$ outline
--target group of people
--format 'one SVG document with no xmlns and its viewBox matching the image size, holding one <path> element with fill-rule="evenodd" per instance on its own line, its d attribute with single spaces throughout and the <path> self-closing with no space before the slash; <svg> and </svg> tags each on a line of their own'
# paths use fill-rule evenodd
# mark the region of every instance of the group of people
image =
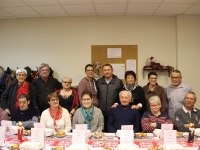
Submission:
<svg viewBox="0 0 200 150">
<path fill-rule="evenodd" d="M 0 120 L 6 120 L 8 115 L 10 115 L 13 126 L 19 121 L 21 121 L 26 129 L 33 127 L 34 122 L 40 122 L 44 123 L 46 128 L 51 128 L 56 130 L 54 131 L 63 130 L 69 132 L 74 129 L 76 124 L 87 124 L 87 128 L 93 132 L 98 131 L 111 132 L 115 132 L 121 128 L 121 125 L 134 125 L 134 132 L 153 132 L 154 129 L 161 128 L 161 124 L 173 124 L 176 129 L 180 131 L 189 131 L 189 123 L 193 123 L 197 129 L 200 125 L 200 110 L 194 107 L 196 100 L 196 96 L 190 87 L 182 82 L 181 72 L 177 70 L 171 71 L 171 78 L 172 84 L 169 85 L 166 90 L 161 86 L 158 85 L 156 72 L 150 72 L 148 75 L 148 83 L 143 88 L 136 83 L 136 75 L 134 71 L 126 71 L 125 76 L 126 83 L 124 86 L 122 81 L 117 76 L 113 74 L 113 69 L 111 64 L 104 64 L 102 67 L 103 76 L 96 81 L 94 78 L 94 68 L 92 64 L 85 65 L 85 72 L 86 76 L 79 83 L 78 88 L 72 87 L 72 78 L 66 76 L 62 78 L 61 82 L 49 75 L 50 71 L 50 68 L 48 64 L 42 63 L 39 68 L 39 77 L 30 83 L 26 81 L 27 71 L 24 69 L 18 69 L 16 72 L 16 80 L 12 81 L 1 95 L 0 107 Z"/>
</svg>

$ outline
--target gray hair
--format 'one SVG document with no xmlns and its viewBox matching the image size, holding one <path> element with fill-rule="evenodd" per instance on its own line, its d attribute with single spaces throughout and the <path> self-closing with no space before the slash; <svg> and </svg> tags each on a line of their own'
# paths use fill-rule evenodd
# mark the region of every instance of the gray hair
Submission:
<svg viewBox="0 0 200 150">
<path fill-rule="evenodd" d="M 149 104 L 151 104 L 151 102 L 158 102 L 156 103 L 161 104 L 161 101 L 159 97 L 157 96 L 153 96 L 149 98 Z"/>
<path fill-rule="evenodd" d="M 47 63 L 43 63 L 39 66 L 38 71 L 40 73 L 42 68 L 44 67 L 48 67 L 49 73 L 50 71 L 50 67 Z"/>
<path fill-rule="evenodd" d="M 131 92 L 126 90 L 123 90 L 119 92 L 119 96 L 121 96 L 122 92 L 126 92 L 124 91 L 128 92 L 128 93 L 131 99 L 132 97 L 132 93 Z"/>
<path fill-rule="evenodd" d="M 179 73 L 181 77 L 181 72 L 178 70 L 173 70 L 171 73 L 172 76 L 172 73 Z"/>
<path fill-rule="evenodd" d="M 16 75 L 18 75 L 18 73 L 24 72 L 26 75 L 27 77 L 27 70 L 23 69 L 17 69 L 16 71 Z"/>
<path fill-rule="evenodd" d="M 190 94 L 194 95 L 195 100 L 197 100 L 197 97 L 195 93 L 193 92 L 189 92 L 185 95 L 185 99 L 187 95 Z"/>
<path fill-rule="evenodd" d="M 62 82 L 66 79 L 70 81 L 71 82 L 72 82 L 72 78 L 67 76 L 61 78 L 61 82 Z"/>
</svg>

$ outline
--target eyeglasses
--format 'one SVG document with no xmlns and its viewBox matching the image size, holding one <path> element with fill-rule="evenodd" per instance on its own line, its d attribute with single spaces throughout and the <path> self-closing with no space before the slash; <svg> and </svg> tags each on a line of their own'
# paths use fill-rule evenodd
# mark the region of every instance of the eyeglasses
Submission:
<svg viewBox="0 0 200 150">
<path fill-rule="evenodd" d="M 150 107 L 156 107 L 160 105 L 158 105 L 150 105 Z"/>
<path fill-rule="evenodd" d="M 90 101 L 92 99 L 90 98 L 85 98 L 87 99 L 82 99 L 82 101 Z"/>
<path fill-rule="evenodd" d="M 24 77 L 27 75 L 23 74 L 17 74 L 17 76 L 21 77 L 19 76 Z"/>
<path fill-rule="evenodd" d="M 94 72 L 94 70 L 86 70 L 86 72 Z"/>
<path fill-rule="evenodd" d="M 59 101 L 59 99 L 52 99 L 49 101 L 54 102 Z"/>
<path fill-rule="evenodd" d="M 171 76 L 171 79 L 179 79 L 181 77 L 175 77 Z"/>
<path fill-rule="evenodd" d="M 67 84 L 71 84 L 73 82 L 67 82 L 63 81 L 63 83 Z"/>
</svg>

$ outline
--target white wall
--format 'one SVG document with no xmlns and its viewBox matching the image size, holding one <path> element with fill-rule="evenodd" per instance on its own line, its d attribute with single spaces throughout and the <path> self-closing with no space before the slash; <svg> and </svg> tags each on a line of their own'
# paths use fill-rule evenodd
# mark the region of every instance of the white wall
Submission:
<svg viewBox="0 0 200 150">
<path fill-rule="evenodd" d="M 138 45 L 138 72 L 139 70 L 138 81 L 141 86 L 145 85 L 147 82 L 147 72 L 145 72 L 145 79 L 143 79 L 142 69 L 145 64 L 147 58 L 154 56 L 158 62 L 159 62 L 163 65 L 167 65 L 176 66 L 176 17 L 130 16 L 110 16 L 108 17 L 72 17 L 50 18 L 40 18 L 20 19 L 0 20 L 0 65 L 4 67 L 4 68 L 9 67 L 12 69 L 21 68 L 27 66 L 31 67 L 33 70 L 43 62 L 49 63 L 49 64 L 54 70 L 55 77 L 59 79 L 65 75 L 71 76 L 73 79 L 73 85 L 77 85 L 84 75 L 84 67 L 87 63 L 91 63 L 91 45 Z M 160 73 L 159 71 L 159 76 L 158 83 L 166 88 L 170 83 L 170 78 L 168 77 L 166 72 Z"/>
<path fill-rule="evenodd" d="M 199 66 L 200 58 L 200 16 L 178 16 L 177 19 L 177 53 L 178 51 L 177 63 L 178 69 L 181 70 L 183 78 L 183 82 L 190 85 L 195 93 L 197 94 L 197 102 L 196 106 L 200 109 L 200 91 L 199 93 L 200 86 L 200 82 L 199 78 L 200 72 Z"/>
</svg>

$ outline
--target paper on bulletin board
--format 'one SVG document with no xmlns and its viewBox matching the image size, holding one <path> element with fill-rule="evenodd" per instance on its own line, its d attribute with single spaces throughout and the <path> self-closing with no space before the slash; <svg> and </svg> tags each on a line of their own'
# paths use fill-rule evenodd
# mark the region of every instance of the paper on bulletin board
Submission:
<svg viewBox="0 0 200 150">
<path fill-rule="evenodd" d="M 107 48 L 107 58 L 122 58 L 122 55 L 121 48 Z"/>
<path fill-rule="evenodd" d="M 134 71 L 136 74 L 136 60 L 134 59 L 130 59 L 132 60 L 126 60 L 126 71 L 130 70 L 128 71 Z"/>
<path fill-rule="evenodd" d="M 117 76 L 119 79 L 124 79 L 125 69 L 125 64 L 111 64 L 113 68 L 113 74 Z"/>
</svg>

